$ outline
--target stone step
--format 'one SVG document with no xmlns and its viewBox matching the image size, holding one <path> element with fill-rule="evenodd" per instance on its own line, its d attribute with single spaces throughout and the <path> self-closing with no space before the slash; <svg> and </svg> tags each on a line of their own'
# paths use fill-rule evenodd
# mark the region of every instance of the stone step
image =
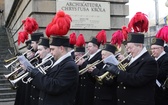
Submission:
<svg viewBox="0 0 168 105">
<path fill-rule="evenodd" d="M 8 81 L 8 83 L 4 83 L 2 84 L 1 82 L 0 87 L 1 88 L 7 88 L 11 87 L 11 85 Z"/>
<path fill-rule="evenodd" d="M 0 93 L 3 93 L 14 92 L 17 90 L 12 87 L 11 88 L 9 87 L 7 88 L 0 88 Z"/>
<path fill-rule="evenodd" d="M 9 93 L 0 93 L 0 99 L 9 98 L 15 98 L 16 94 L 16 92 L 9 92 L 11 93 L 7 92 Z"/>
<path fill-rule="evenodd" d="M 0 99 L 0 101 L 2 104 L 0 104 L 1 105 L 5 105 L 5 102 L 9 102 L 13 103 L 8 105 L 13 105 L 13 104 L 15 100 L 15 98 L 7 98 L 5 99 Z M 2 102 L 3 102 L 4 103 L 2 103 Z"/>
</svg>

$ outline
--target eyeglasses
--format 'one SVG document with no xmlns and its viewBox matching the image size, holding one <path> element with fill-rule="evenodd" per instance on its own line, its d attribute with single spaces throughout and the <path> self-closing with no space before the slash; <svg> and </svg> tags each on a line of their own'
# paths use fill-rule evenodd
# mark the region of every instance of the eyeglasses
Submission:
<svg viewBox="0 0 168 105">
<path fill-rule="evenodd" d="M 151 50 L 156 50 L 162 48 L 160 47 L 153 47 L 155 48 L 151 48 Z"/>
</svg>

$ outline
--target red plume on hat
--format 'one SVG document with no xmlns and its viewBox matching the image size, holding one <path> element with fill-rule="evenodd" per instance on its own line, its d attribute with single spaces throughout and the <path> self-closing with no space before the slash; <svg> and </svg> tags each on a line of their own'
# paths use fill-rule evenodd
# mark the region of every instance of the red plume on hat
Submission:
<svg viewBox="0 0 168 105">
<path fill-rule="evenodd" d="M 28 32 L 30 34 L 31 34 L 39 28 L 37 23 L 35 19 L 30 17 L 27 17 L 26 19 L 22 21 L 24 28 L 24 30 Z"/>
<path fill-rule="evenodd" d="M 85 45 L 85 40 L 83 34 L 81 34 L 77 37 L 76 46 L 79 47 L 84 47 Z"/>
<path fill-rule="evenodd" d="M 123 41 L 124 37 L 121 30 L 119 30 L 115 31 L 112 35 L 111 44 L 118 45 L 116 46 L 120 47 Z"/>
<path fill-rule="evenodd" d="M 106 34 L 105 30 L 102 30 L 99 32 L 98 33 L 96 36 L 97 41 L 103 45 L 106 43 L 107 39 L 106 38 Z"/>
<path fill-rule="evenodd" d="M 148 23 L 147 15 L 141 12 L 137 12 L 131 20 L 128 25 L 129 30 L 132 30 L 132 28 L 134 32 L 147 32 L 148 31 L 148 27 L 149 21 Z"/>
<path fill-rule="evenodd" d="M 126 41 L 128 37 L 128 33 L 131 31 L 125 26 L 123 26 L 122 29 L 123 41 Z"/>
<path fill-rule="evenodd" d="M 76 34 L 74 32 L 70 34 L 69 43 L 73 45 L 77 44 L 76 43 Z"/>
<path fill-rule="evenodd" d="M 46 35 L 49 36 L 51 35 L 56 36 L 62 36 L 67 34 L 70 28 L 71 23 L 72 19 L 70 16 L 71 15 L 65 14 L 65 12 L 61 10 L 59 11 L 58 11 L 52 20 L 51 24 L 50 22 L 49 24 L 46 28 Z"/>
<path fill-rule="evenodd" d="M 159 38 L 167 42 L 168 42 L 168 26 L 163 26 L 158 32 L 156 35 L 156 38 Z"/>
<path fill-rule="evenodd" d="M 26 39 L 27 41 L 28 37 L 28 32 L 24 30 L 22 31 L 21 31 L 17 34 L 19 34 L 18 37 L 18 45 L 20 45 L 20 42 L 24 43 Z"/>
</svg>

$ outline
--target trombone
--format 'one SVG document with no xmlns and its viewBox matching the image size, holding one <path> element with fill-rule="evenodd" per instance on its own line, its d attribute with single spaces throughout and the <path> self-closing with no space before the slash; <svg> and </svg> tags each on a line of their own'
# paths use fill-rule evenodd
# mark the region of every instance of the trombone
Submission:
<svg viewBox="0 0 168 105">
<path fill-rule="evenodd" d="M 80 76 L 81 75 L 87 72 L 89 68 L 97 65 L 101 63 L 102 62 L 104 61 L 102 60 L 98 60 L 93 63 L 89 65 L 83 69 L 79 71 Z"/>
<path fill-rule="evenodd" d="M 107 72 L 106 72 L 100 76 L 96 76 L 96 81 L 97 79 L 98 83 L 102 84 L 102 80 L 105 78 L 107 78 L 108 81 L 110 78 L 112 79 L 116 76 L 112 75 L 110 75 L 110 73 L 108 70 Z M 129 64 L 129 62 L 125 62 L 123 65 L 122 63 L 131 57 L 131 54 L 127 55 L 122 61 L 118 62 L 120 63 L 116 66 L 118 66 L 118 68 L 124 71 L 126 71 L 126 68 Z M 109 74 L 110 76 L 110 77 L 107 77 Z"/>
</svg>

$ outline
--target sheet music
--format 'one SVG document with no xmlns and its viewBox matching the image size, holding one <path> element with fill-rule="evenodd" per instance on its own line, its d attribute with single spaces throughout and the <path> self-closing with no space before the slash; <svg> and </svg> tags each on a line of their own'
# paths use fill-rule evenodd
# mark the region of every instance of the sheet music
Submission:
<svg viewBox="0 0 168 105">
<path fill-rule="evenodd" d="M 22 56 L 17 56 L 17 58 L 22 65 L 24 65 L 25 69 L 27 69 L 27 67 L 35 68 L 34 67 L 27 59 L 26 59 L 24 55 L 20 55 Z"/>
<path fill-rule="evenodd" d="M 109 56 L 102 61 L 106 64 L 107 63 L 111 63 L 115 65 L 118 65 L 120 63 L 118 61 L 113 54 Z"/>
</svg>

